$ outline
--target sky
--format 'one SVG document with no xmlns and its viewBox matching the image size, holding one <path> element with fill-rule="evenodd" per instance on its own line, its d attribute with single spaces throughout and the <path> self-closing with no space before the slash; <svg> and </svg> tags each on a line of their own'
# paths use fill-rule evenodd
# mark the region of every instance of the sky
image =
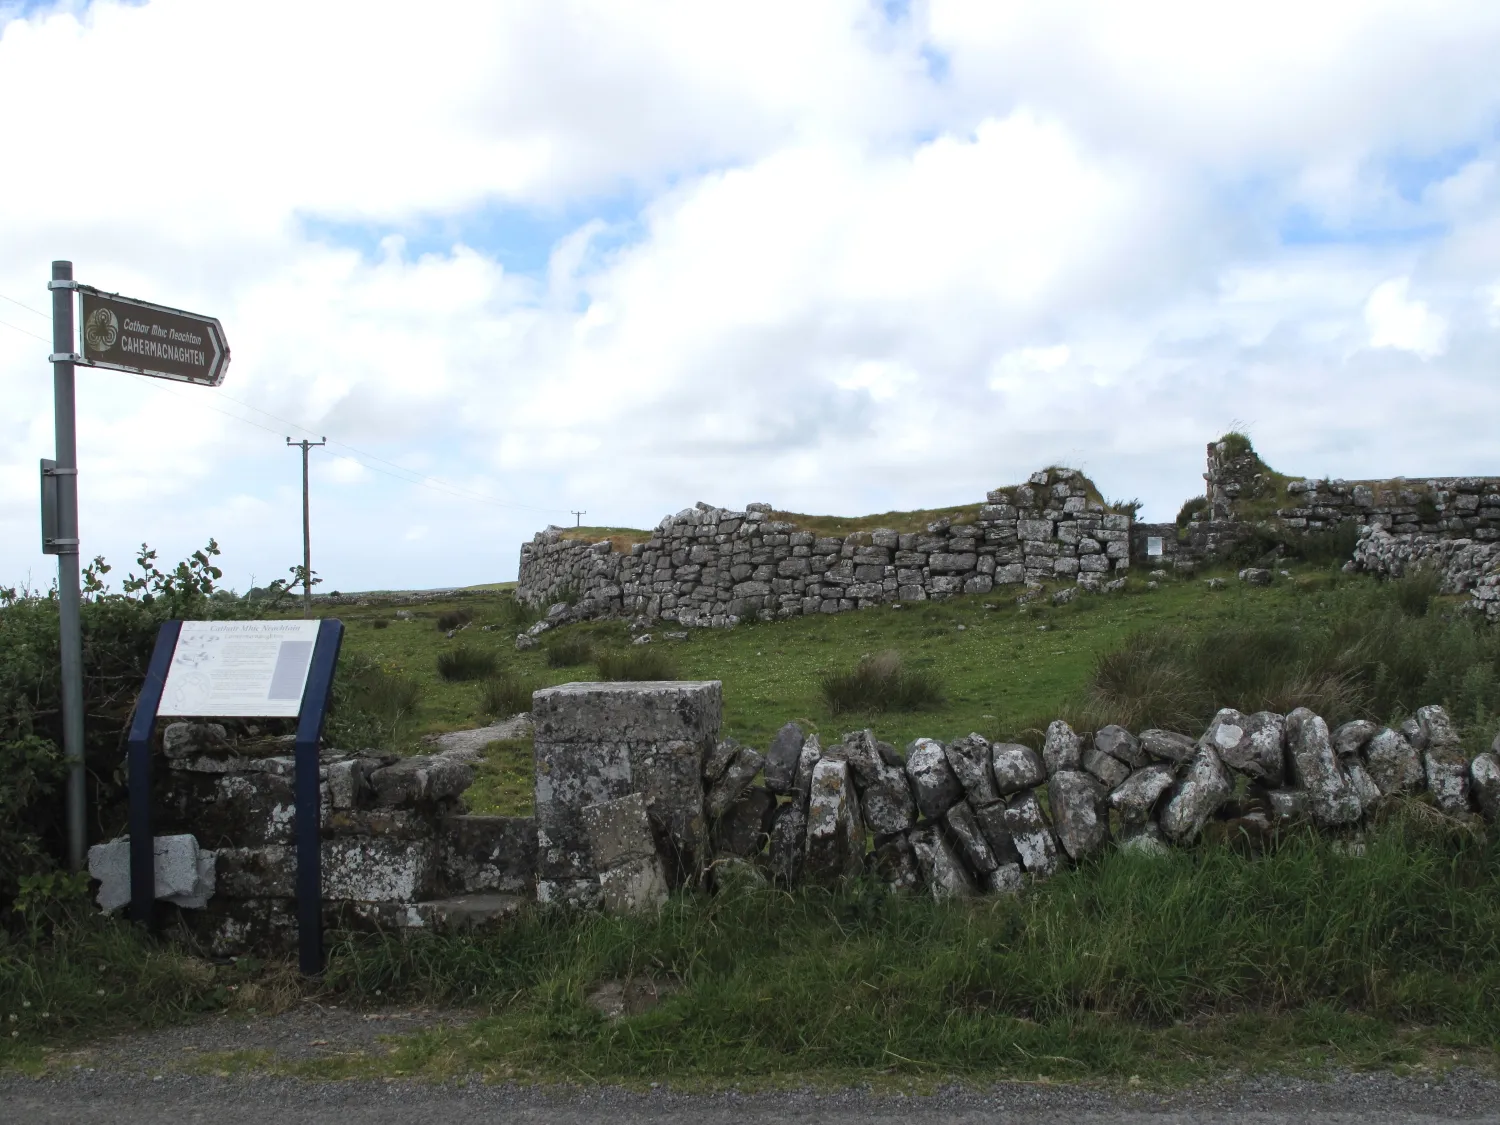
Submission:
<svg viewBox="0 0 1500 1125">
<path fill-rule="evenodd" d="M 548 523 L 646 527 L 695 502 L 847 515 L 971 503 L 1052 463 L 1083 468 L 1110 499 L 1141 499 L 1143 519 L 1167 520 L 1201 488 L 1206 443 L 1237 427 L 1278 470 L 1317 478 L 1500 474 L 1500 7 L 1491 0 L 1178 2 L 946 0 L 632 0 L 450 0 L 424 5 L 303 0 L 0 3 L 0 584 L 46 589 L 57 572 L 39 545 L 37 460 L 53 454 L 49 263 L 68 258 L 85 284 L 219 317 L 233 354 L 220 389 L 80 368 L 77 375 L 82 551 L 126 572 L 143 541 L 169 563 L 216 539 L 227 584 L 243 592 L 301 562 L 300 455 L 284 439 L 329 439 L 311 454 L 313 564 L 327 591 L 443 587 L 514 579 L 520 545 Z"/>
</svg>

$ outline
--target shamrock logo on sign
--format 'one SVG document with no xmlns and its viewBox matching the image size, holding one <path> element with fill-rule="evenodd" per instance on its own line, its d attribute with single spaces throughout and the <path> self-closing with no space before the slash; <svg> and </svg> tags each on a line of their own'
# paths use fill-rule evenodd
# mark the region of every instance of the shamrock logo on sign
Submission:
<svg viewBox="0 0 1500 1125">
<path fill-rule="evenodd" d="M 118 321 L 113 312 L 106 308 L 97 308 L 90 314 L 85 323 L 84 330 L 85 339 L 89 350 L 99 352 L 107 351 L 118 339 Z"/>
</svg>

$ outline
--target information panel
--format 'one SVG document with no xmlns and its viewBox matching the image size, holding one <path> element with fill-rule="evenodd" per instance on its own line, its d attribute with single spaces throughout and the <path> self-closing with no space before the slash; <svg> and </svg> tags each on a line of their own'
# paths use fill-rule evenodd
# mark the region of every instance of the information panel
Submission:
<svg viewBox="0 0 1500 1125">
<path fill-rule="evenodd" d="M 166 679 L 158 715 L 177 717 L 297 717 L 320 624 L 317 620 L 183 622 Z"/>
</svg>

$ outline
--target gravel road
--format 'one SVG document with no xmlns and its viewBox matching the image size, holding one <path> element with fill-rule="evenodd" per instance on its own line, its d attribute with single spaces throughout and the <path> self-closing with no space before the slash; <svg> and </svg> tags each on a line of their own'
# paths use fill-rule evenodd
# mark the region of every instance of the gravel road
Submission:
<svg viewBox="0 0 1500 1125">
<path fill-rule="evenodd" d="M 67 1122 L 82 1125 L 210 1122 L 214 1125 L 292 1125 L 331 1121 L 378 1125 L 430 1120 L 452 1125 L 497 1121 L 642 1125 L 749 1125 L 753 1123 L 898 1121 L 912 1125 L 956 1125 L 971 1122 L 1252 1125 L 1261 1122 L 1366 1123 L 1376 1125 L 1457 1121 L 1500 1121 L 1500 1081 L 1460 1070 L 1440 1079 L 1347 1073 L 1319 1083 L 1286 1078 L 1235 1079 L 1164 1094 L 1023 1082 L 910 1097 L 862 1092 L 690 1095 L 659 1089 L 644 1094 L 616 1089 L 431 1084 L 404 1080 L 317 1082 L 244 1074 L 222 1077 L 202 1073 L 205 1053 L 253 1049 L 281 1059 L 304 1059 L 352 1051 L 381 1052 L 383 1037 L 468 1019 L 468 1013 L 418 1009 L 363 1012 L 306 1004 L 273 1018 L 216 1017 L 175 1028 L 120 1036 L 51 1056 L 48 1077 L 0 1076 L 0 1123 Z"/>
</svg>

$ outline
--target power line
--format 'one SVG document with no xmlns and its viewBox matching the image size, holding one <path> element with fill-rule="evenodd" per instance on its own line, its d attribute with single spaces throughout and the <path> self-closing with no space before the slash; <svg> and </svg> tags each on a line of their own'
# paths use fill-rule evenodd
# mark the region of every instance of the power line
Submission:
<svg viewBox="0 0 1500 1125">
<path fill-rule="evenodd" d="M 49 314 L 47 314 L 13 298 L 0 294 L 0 299 L 3 299 L 40 317 L 50 320 Z"/>
<path fill-rule="evenodd" d="M 0 326 L 11 328 L 13 330 L 50 345 L 51 341 L 35 333 L 4 321 L 0 321 Z"/>
</svg>

